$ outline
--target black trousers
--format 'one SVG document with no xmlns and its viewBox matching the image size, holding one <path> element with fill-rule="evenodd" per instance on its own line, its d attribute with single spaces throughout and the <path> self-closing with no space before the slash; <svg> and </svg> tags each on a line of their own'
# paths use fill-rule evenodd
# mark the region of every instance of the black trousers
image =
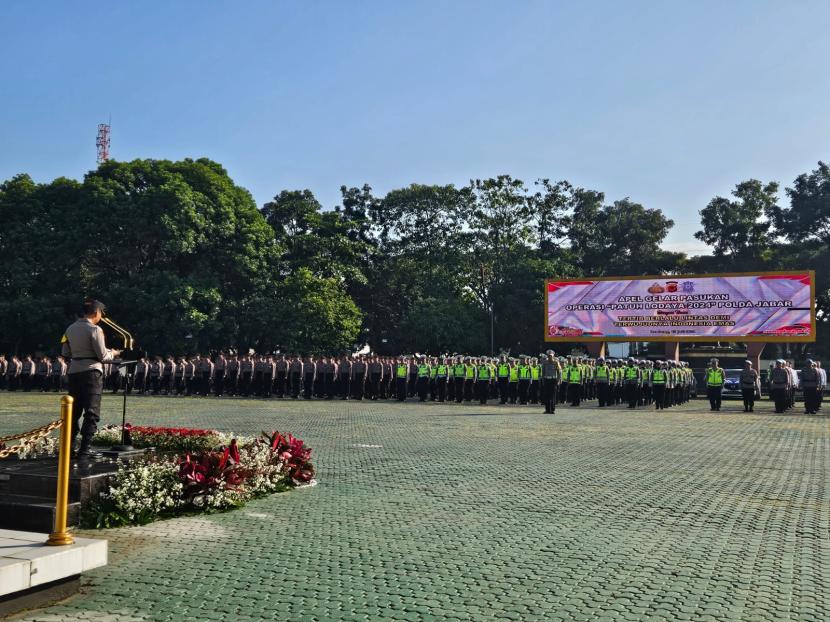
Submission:
<svg viewBox="0 0 830 622">
<path fill-rule="evenodd" d="M 353 399 L 362 400 L 364 396 L 365 372 L 357 372 L 353 374 L 351 391 Z"/>
<path fill-rule="evenodd" d="M 79 431 L 82 438 L 82 445 L 88 447 L 96 431 L 100 418 L 100 407 L 103 388 L 103 373 L 98 370 L 90 370 L 69 375 L 69 395 L 73 397 L 71 438 L 75 438 Z M 79 427 L 81 417 L 83 417 L 83 425 Z"/>
<path fill-rule="evenodd" d="M 515 404 L 517 400 L 518 396 L 518 381 L 512 382 L 508 381 L 508 396 L 510 404 Z"/>
<path fill-rule="evenodd" d="M 307 400 L 312 398 L 314 382 L 315 378 L 313 374 L 308 374 L 304 376 L 303 385 L 303 398 Z"/>
<path fill-rule="evenodd" d="M 639 386 L 633 383 L 625 384 L 625 389 L 626 399 L 629 408 L 635 408 L 638 404 L 640 394 L 640 390 Z"/>
<path fill-rule="evenodd" d="M 464 401 L 470 402 L 473 398 L 475 381 L 474 379 L 467 378 L 464 382 Z"/>
<path fill-rule="evenodd" d="M 809 414 L 813 414 L 817 412 L 819 404 L 818 388 L 814 387 L 805 387 L 803 390 L 805 412 Z"/>
<path fill-rule="evenodd" d="M 707 386 L 707 396 L 709 400 L 710 404 L 710 408 L 713 410 L 720 410 L 721 406 L 722 394 L 722 386 Z"/>
<path fill-rule="evenodd" d="M 582 392 L 582 387 L 581 383 L 569 383 L 568 388 L 569 396 L 568 396 L 572 406 L 579 406 L 581 402 Z"/>
<path fill-rule="evenodd" d="M 380 389 L 381 375 L 379 372 L 372 372 L 369 377 L 369 380 L 367 384 L 367 397 L 370 399 L 375 400 L 379 397 L 380 393 Z"/>
<path fill-rule="evenodd" d="M 437 398 L 439 402 L 443 402 L 446 400 L 447 386 L 447 377 L 438 377 L 436 380 L 436 384 Z"/>
<path fill-rule="evenodd" d="M 486 404 L 489 392 L 489 380 L 478 380 L 476 384 L 477 395 L 481 404 Z"/>
<path fill-rule="evenodd" d="M 227 373 L 224 379 L 224 390 L 227 394 L 232 395 L 237 395 L 238 379 L 238 371 L 236 372 L 227 372 Z"/>
<path fill-rule="evenodd" d="M 349 397 L 350 385 L 350 376 L 347 374 L 341 374 L 339 377 L 338 388 L 339 386 L 339 393 L 340 397 L 344 400 Z"/>
<path fill-rule="evenodd" d="M 754 387 L 747 388 L 745 387 L 741 389 L 743 401 L 745 409 L 750 410 L 754 409 L 755 391 Z"/>
<path fill-rule="evenodd" d="M 530 386 L 530 379 L 520 379 L 518 382 L 518 386 L 519 398 L 520 404 L 524 405 L 528 403 L 528 399 Z"/>
<path fill-rule="evenodd" d="M 402 402 L 406 400 L 407 394 L 407 377 L 396 377 L 396 385 L 397 399 Z"/>
<path fill-rule="evenodd" d="M 656 409 L 664 409 L 666 404 L 666 388 L 665 384 L 654 384 L 652 388 L 653 390 L 653 397 Z"/>
<path fill-rule="evenodd" d="M 208 396 L 211 391 L 211 374 L 208 370 L 201 373 L 201 394 L 204 396 Z"/>
<path fill-rule="evenodd" d="M 423 402 L 426 401 L 427 394 L 429 385 L 429 380 L 428 376 L 418 377 L 417 384 L 417 390 L 419 401 Z"/>
<path fill-rule="evenodd" d="M 220 396 L 224 393 L 225 387 L 225 371 L 223 370 L 221 371 L 214 371 L 213 382 L 213 388 L 216 396 Z"/>
<path fill-rule="evenodd" d="M 464 377 L 455 377 L 454 380 L 455 401 L 458 403 L 462 403 L 464 396 Z"/>
<path fill-rule="evenodd" d="M 555 411 L 558 394 L 559 382 L 554 379 L 542 379 L 541 391 L 542 393 L 542 401 L 545 407 L 545 413 L 554 413 Z"/>
<path fill-rule="evenodd" d="M 286 371 L 277 371 L 276 375 L 275 386 L 275 390 L 277 397 L 282 398 L 285 396 L 286 390 Z"/>
<path fill-rule="evenodd" d="M 783 413 L 787 406 L 787 392 L 786 388 L 774 388 L 770 388 L 770 398 L 775 402 L 775 413 Z"/>
<path fill-rule="evenodd" d="M 506 404 L 508 397 L 508 377 L 499 377 L 497 380 L 498 395 L 501 404 Z"/>
<path fill-rule="evenodd" d="M 610 386 L 606 383 L 596 383 L 596 389 L 598 401 L 598 406 L 603 407 L 607 405 L 611 405 L 610 396 Z"/>
</svg>

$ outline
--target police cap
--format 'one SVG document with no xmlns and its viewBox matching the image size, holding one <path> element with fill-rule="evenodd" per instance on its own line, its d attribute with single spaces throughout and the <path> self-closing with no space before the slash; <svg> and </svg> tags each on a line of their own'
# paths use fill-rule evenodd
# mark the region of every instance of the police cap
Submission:
<svg viewBox="0 0 830 622">
<path fill-rule="evenodd" d="M 97 311 L 101 311 L 102 315 L 105 311 L 107 307 L 101 302 L 97 300 L 90 298 L 85 298 L 82 305 L 82 315 L 87 316 L 94 315 Z"/>
</svg>

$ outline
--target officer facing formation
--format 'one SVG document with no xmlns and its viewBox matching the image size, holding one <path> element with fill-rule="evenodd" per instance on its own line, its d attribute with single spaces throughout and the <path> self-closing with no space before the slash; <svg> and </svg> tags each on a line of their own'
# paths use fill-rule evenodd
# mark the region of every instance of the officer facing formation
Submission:
<svg viewBox="0 0 830 622">
<path fill-rule="evenodd" d="M 69 395 L 73 397 L 72 422 L 71 434 L 73 450 L 79 459 L 86 459 L 96 456 L 91 450 L 91 443 L 100 419 L 100 405 L 103 388 L 103 363 L 111 363 L 120 352 L 106 348 L 103 330 L 98 325 L 105 310 L 103 303 L 88 298 L 83 304 L 80 318 L 66 329 L 62 342 L 62 356 L 71 359 L 68 372 Z M 76 445 L 80 420 L 83 415 L 83 425 L 80 429 L 80 446 Z"/>
</svg>

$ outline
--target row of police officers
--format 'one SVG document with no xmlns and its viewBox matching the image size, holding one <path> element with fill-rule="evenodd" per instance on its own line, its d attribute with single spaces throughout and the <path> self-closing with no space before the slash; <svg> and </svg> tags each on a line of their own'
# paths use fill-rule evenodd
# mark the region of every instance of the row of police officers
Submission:
<svg viewBox="0 0 830 622">
<path fill-rule="evenodd" d="M 364 356 L 324 357 L 277 355 L 158 357 L 138 360 L 130 387 L 124 387 L 123 376 L 114 372 L 109 386 L 114 390 L 125 388 L 144 394 L 240 396 L 374 400 L 416 398 L 421 401 L 487 402 L 492 400 L 502 404 L 543 404 L 545 412 L 552 413 L 560 402 L 578 406 L 585 400 L 596 400 L 601 407 L 625 403 L 630 409 L 653 404 L 657 410 L 688 401 L 695 379 L 686 362 L 652 361 L 557 356 L 551 351 L 538 357 L 508 357 L 430 356 L 396 357 Z"/>
</svg>

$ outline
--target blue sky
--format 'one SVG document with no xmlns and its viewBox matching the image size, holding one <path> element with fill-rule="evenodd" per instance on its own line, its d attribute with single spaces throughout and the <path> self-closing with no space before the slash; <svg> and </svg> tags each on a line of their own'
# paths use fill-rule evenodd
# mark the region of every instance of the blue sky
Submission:
<svg viewBox="0 0 830 622">
<path fill-rule="evenodd" d="M 609 201 L 626 197 L 663 210 L 676 221 L 667 246 L 698 253 L 705 247 L 693 238 L 699 211 L 714 194 L 727 194 L 737 182 L 752 177 L 785 183 L 830 157 L 830 2 L 676 2 L 388 1 L 288 2 L 83 2 L 4 0 L 0 5 L 0 180 L 25 171 L 41 182 L 62 175 L 79 178 L 95 164 L 95 125 L 113 116 L 112 155 L 115 159 L 209 157 L 223 163 L 237 183 L 249 188 L 260 205 L 282 189 L 310 188 L 328 208 L 338 204 L 340 185 L 370 184 L 380 193 L 414 182 L 464 184 L 471 178 L 508 173 L 529 181 L 545 176 L 604 191 Z"/>
</svg>

